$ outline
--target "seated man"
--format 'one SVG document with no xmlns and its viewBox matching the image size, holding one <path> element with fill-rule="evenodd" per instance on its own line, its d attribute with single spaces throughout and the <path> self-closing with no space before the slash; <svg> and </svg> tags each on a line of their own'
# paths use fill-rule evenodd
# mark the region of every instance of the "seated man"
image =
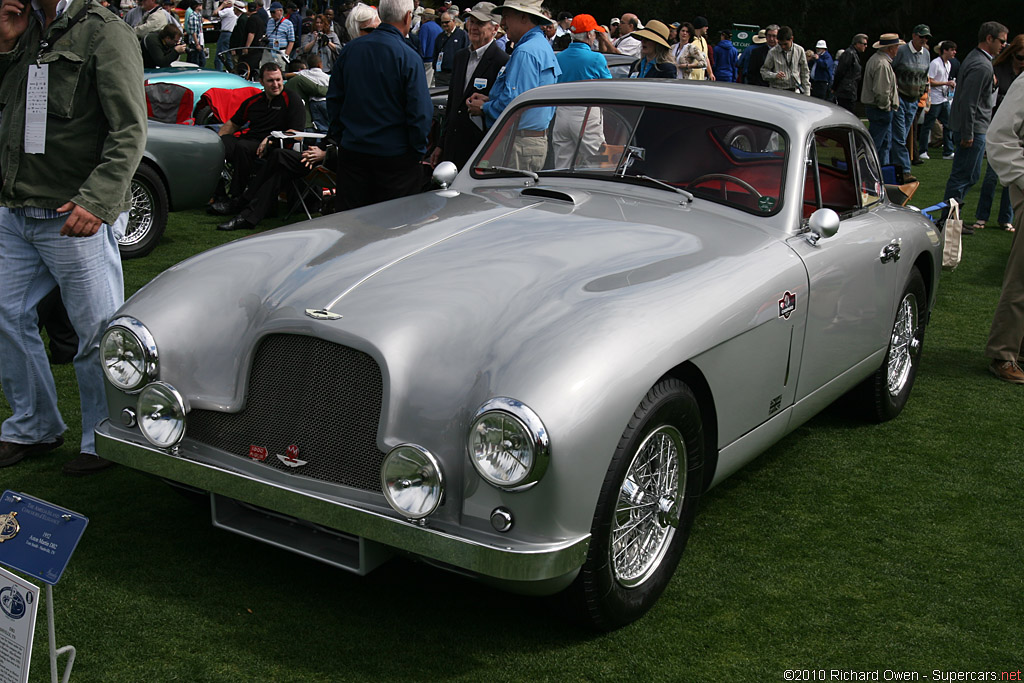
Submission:
<svg viewBox="0 0 1024 683">
<path fill-rule="evenodd" d="M 243 196 L 245 207 L 238 216 L 217 226 L 217 230 L 253 229 L 275 206 L 281 189 L 284 184 L 307 175 L 311 169 L 323 163 L 330 151 L 333 166 L 336 148 L 332 145 L 326 150 L 314 146 L 302 152 L 275 146 L 264 148 L 265 163 L 257 174 Z"/>
<path fill-rule="evenodd" d="M 187 49 L 182 39 L 182 31 L 175 25 L 169 22 L 162 29 L 149 33 L 141 39 L 143 62 L 145 68 L 157 68 L 168 67 Z"/>
<path fill-rule="evenodd" d="M 283 75 L 286 80 L 285 90 L 303 99 L 306 103 L 307 108 L 306 129 L 318 132 L 326 132 L 328 124 L 326 104 L 326 96 L 330 75 L 323 71 L 320 57 L 315 54 L 310 54 L 307 60 L 307 65 L 303 65 L 297 59 L 290 62 L 289 67 L 297 67 L 292 71 Z"/>
<path fill-rule="evenodd" d="M 216 215 L 231 215 L 242 207 L 242 196 L 255 169 L 256 161 L 266 147 L 268 137 L 272 131 L 303 131 L 305 114 L 301 99 L 284 92 L 284 79 L 280 68 L 275 62 L 268 62 L 260 68 L 260 80 L 265 90 L 245 100 L 234 115 L 220 127 L 219 134 L 224 144 L 226 160 L 233 165 L 233 173 L 229 190 L 230 199 L 214 202 L 209 211 Z M 239 137 L 234 136 L 237 131 L 243 131 Z"/>
</svg>

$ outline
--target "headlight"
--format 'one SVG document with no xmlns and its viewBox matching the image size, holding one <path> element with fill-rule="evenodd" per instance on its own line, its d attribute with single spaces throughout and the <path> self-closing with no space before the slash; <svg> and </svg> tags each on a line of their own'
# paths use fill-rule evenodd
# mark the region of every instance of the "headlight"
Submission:
<svg viewBox="0 0 1024 683">
<path fill-rule="evenodd" d="M 138 422 L 143 434 L 151 443 L 161 448 L 171 448 L 180 442 L 185 432 L 185 418 L 187 410 L 182 395 L 170 385 L 162 382 L 148 384 L 141 392 L 137 404 Z"/>
<path fill-rule="evenodd" d="M 536 414 L 521 402 L 507 398 L 494 398 L 480 408 L 470 430 L 468 447 L 471 460 L 480 475 L 490 484 L 508 490 L 524 490 L 537 482 L 545 472 L 548 463 L 549 443 L 546 429 Z"/>
<path fill-rule="evenodd" d="M 148 329 L 138 321 L 129 317 L 114 319 L 101 339 L 100 352 L 103 371 L 108 380 L 118 388 L 129 392 L 134 391 L 157 378 L 158 370 L 158 360 L 156 344 Z"/>
<path fill-rule="evenodd" d="M 444 489 L 443 474 L 437 461 L 432 454 L 420 447 L 410 444 L 403 444 L 391 450 L 384 459 L 381 470 L 383 490 L 388 503 L 399 513 L 411 519 L 421 519 L 433 513 L 441 502 Z"/>
</svg>

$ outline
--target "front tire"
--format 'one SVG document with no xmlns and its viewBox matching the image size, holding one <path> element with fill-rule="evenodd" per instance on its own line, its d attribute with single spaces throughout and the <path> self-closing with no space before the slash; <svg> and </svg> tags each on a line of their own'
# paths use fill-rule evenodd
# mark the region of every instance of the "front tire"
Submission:
<svg viewBox="0 0 1024 683">
<path fill-rule="evenodd" d="M 138 258 L 147 255 L 157 246 L 166 227 L 169 209 L 169 205 L 166 189 L 158 173 L 146 163 L 141 163 L 131 181 L 131 204 L 128 222 L 125 233 L 117 242 L 122 259 Z"/>
<path fill-rule="evenodd" d="M 911 272 L 898 306 L 888 349 L 882 365 L 868 381 L 868 389 L 872 398 L 869 416 L 877 422 L 889 421 L 901 413 L 909 398 L 920 362 L 923 345 L 927 301 L 924 280 L 916 266 Z"/>
<path fill-rule="evenodd" d="M 586 560 L 572 589 L 582 603 L 584 614 L 591 625 L 600 630 L 611 630 L 628 624 L 645 614 L 658 599 L 672 577 L 690 532 L 703 480 L 704 447 L 700 408 L 691 390 L 679 380 L 669 379 L 658 383 L 644 398 L 623 433 L 602 486 L 591 529 L 592 537 Z"/>
</svg>

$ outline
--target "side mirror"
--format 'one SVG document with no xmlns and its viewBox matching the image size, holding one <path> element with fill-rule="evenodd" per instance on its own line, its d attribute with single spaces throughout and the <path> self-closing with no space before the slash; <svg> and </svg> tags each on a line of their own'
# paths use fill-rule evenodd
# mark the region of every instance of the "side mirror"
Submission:
<svg viewBox="0 0 1024 683">
<path fill-rule="evenodd" d="M 815 242 L 819 239 L 832 237 L 838 232 L 840 225 L 840 219 L 838 214 L 834 210 L 827 208 L 822 208 L 813 212 L 808 221 L 808 227 L 811 233 L 815 235 Z"/>
<path fill-rule="evenodd" d="M 452 161 L 445 161 L 438 164 L 435 168 L 432 174 L 432 180 L 443 189 L 447 189 L 457 176 L 458 172 L 457 166 Z"/>
</svg>

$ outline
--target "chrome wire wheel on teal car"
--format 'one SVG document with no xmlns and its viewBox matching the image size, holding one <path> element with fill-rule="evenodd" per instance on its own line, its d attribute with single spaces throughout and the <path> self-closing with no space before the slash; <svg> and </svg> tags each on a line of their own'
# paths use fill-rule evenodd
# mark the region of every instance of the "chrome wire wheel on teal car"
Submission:
<svg viewBox="0 0 1024 683">
<path fill-rule="evenodd" d="M 659 566 L 674 536 L 685 492 L 686 476 L 686 449 L 678 429 L 665 424 L 649 434 L 635 454 L 621 485 L 611 533 L 610 559 L 615 578 L 620 585 L 631 588 L 644 583 Z"/>
<path fill-rule="evenodd" d="M 689 387 L 677 379 L 664 379 L 650 389 L 630 419 L 614 453 L 600 491 L 591 529 L 591 540 L 586 559 L 569 595 L 581 615 L 597 630 L 612 630 L 636 620 L 652 607 L 671 579 L 687 541 L 703 483 L 703 428 L 700 405 Z"/>
<path fill-rule="evenodd" d="M 131 202 L 128 221 L 124 235 L 118 239 L 119 252 L 124 260 L 144 256 L 155 248 L 165 229 L 168 216 L 168 203 L 166 190 L 160 176 L 147 164 L 141 163 L 131 181 Z"/>
</svg>

